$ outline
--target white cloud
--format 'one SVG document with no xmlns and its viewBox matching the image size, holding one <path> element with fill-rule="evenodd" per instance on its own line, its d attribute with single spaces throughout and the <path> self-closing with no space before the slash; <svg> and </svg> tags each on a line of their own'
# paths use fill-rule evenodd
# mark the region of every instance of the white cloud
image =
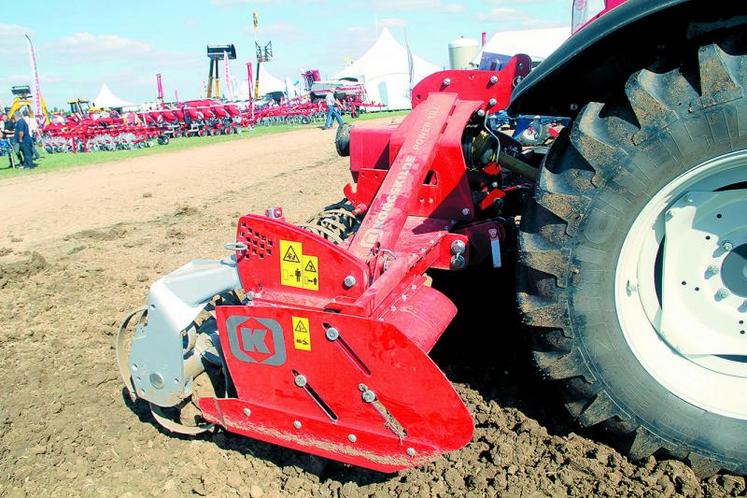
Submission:
<svg viewBox="0 0 747 498">
<path fill-rule="evenodd" d="M 458 3 L 445 3 L 441 0 L 369 0 L 361 4 L 361 8 L 381 12 L 394 11 L 412 11 L 435 12 L 456 13 L 465 11 L 465 6 Z"/>
<path fill-rule="evenodd" d="M 492 24 L 493 27 L 511 30 L 512 29 L 522 29 L 541 28 L 560 27 L 564 25 L 558 22 L 535 17 L 522 10 L 510 7 L 496 7 L 486 12 L 479 12 L 474 15 L 479 22 Z M 533 0 L 523 0 L 526 2 Z"/>
<path fill-rule="evenodd" d="M 88 32 L 79 32 L 52 43 L 48 43 L 45 47 L 48 52 L 63 57 L 70 57 L 82 62 L 95 62 L 130 58 L 152 54 L 155 50 L 150 44 L 140 41 L 122 37 L 117 35 L 95 35 Z"/>
<path fill-rule="evenodd" d="M 30 35 L 34 32 L 29 28 L 24 26 L 13 24 L 6 24 L 0 23 L 0 55 L 2 58 L 1 66 L 5 68 L 18 64 L 22 64 L 24 60 L 27 60 L 27 46 L 25 37 L 26 33 Z"/>
<path fill-rule="evenodd" d="M 399 28 L 404 27 L 408 24 L 404 19 L 398 18 L 382 18 L 384 19 L 379 19 L 378 23 L 380 27 Z"/>
<path fill-rule="evenodd" d="M 465 11 L 466 7 L 462 4 L 452 3 L 448 3 L 450 4 L 444 4 L 442 7 L 442 12 L 447 13 L 460 13 Z"/>
</svg>

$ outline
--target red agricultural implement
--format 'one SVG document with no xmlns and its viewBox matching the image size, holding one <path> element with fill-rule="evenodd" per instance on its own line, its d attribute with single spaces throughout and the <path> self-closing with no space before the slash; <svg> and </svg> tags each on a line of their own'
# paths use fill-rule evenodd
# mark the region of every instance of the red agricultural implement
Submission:
<svg viewBox="0 0 747 498">
<path fill-rule="evenodd" d="M 606 428 L 633 460 L 661 452 L 687 461 L 702 475 L 720 470 L 747 473 L 747 188 L 747 15 L 741 2 L 609 0 L 603 13 L 584 0 L 575 0 L 573 24 L 584 27 L 530 73 L 531 59 L 519 54 L 498 71 L 446 71 L 429 76 L 412 90 L 412 112 L 398 125 L 357 126 L 338 133 L 338 151 L 349 156 L 353 182 L 345 188 L 345 198 L 299 227 L 286 222 L 280 207 L 241 217 L 227 259 L 193 261 L 153 283 L 146 307 L 126 317 L 117 338 L 117 354 L 121 375 L 131 396 L 150 403 L 155 420 L 171 431 L 193 435 L 216 428 L 358 466 L 389 472 L 420 465 L 469 443 L 474 427 L 469 411 L 429 354 L 458 310 L 451 301 L 428 283 L 427 271 L 480 267 L 517 266 L 517 295 L 538 370 L 560 389 L 571 415 L 583 426 Z M 489 116 L 505 109 L 512 115 L 568 116 L 569 124 L 549 147 L 527 147 L 491 127 Z M 136 331 L 129 347 L 124 332 L 132 322 Z"/>
</svg>

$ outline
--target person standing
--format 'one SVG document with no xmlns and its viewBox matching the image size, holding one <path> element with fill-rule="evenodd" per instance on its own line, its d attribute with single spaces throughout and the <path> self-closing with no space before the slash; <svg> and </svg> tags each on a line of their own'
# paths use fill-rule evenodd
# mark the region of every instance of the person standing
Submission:
<svg viewBox="0 0 747 498">
<path fill-rule="evenodd" d="M 31 144 L 33 155 L 33 160 L 37 160 L 41 158 L 40 157 L 36 144 L 39 137 L 39 127 L 35 117 L 30 116 L 28 110 L 23 110 L 23 119 L 26 123 L 29 129 L 29 133 L 32 141 L 32 146 Z"/>
<path fill-rule="evenodd" d="M 323 130 L 330 129 L 332 124 L 332 120 L 335 119 L 338 124 L 338 128 L 343 125 L 343 121 L 339 110 L 340 102 L 335 96 L 333 91 L 331 91 L 325 96 L 325 100 L 327 107 L 327 113 L 324 128 L 323 126 Z"/>
<path fill-rule="evenodd" d="M 15 140 L 20 146 L 23 158 L 23 169 L 30 169 L 34 167 L 32 159 L 33 153 L 32 151 L 33 145 L 28 125 L 24 119 L 17 113 L 15 116 L 16 121 L 15 126 Z"/>
</svg>

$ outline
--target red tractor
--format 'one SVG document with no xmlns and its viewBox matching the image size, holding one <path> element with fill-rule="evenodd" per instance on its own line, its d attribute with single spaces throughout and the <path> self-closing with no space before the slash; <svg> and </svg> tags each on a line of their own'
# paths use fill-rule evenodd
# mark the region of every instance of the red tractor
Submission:
<svg viewBox="0 0 747 498">
<path fill-rule="evenodd" d="M 387 472 L 416 466 L 469 443 L 474 423 L 466 406 L 428 354 L 456 313 L 455 304 L 428 283 L 426 272 L 432 269 L 459 271 L 470 266 L 498 267 L 517 253 L 517 301 L 531 335 L 534 360 L 540 371 L 562 390 L 567 408 L 581 426 L 602 426 L 618 436 L 621 446 L 635 460 L 662 451 L 689 462 L 701 476 L 721 470 L 747 474 L 747 184 L 747 6 L 742 2 L 704 2 L 693 0 L 609 0 L 605 2 L 574 1 L 574 35 L 532 72 L 530 58 L 518 54 L 498 71 L 446 71 L 429 76 L 412 90 L 413 110 L 401 124 L 357 126 L 338 135 L 338 150 L 349 157 L 354 184 L 345 188 L 345 198 L 300 227 L 285 222 L 280 208 L 240 217 L 230 259 L 193 261 L 154 283 L 146 307 L 123 321 L 117 344 L 120 372 L 132 396 L 150 403 L 156 420 L 174 432 L 196 434 L 214 427 L 351 464 Z M 488 116 L 506 108 L 511 115 L 566 116 L 571 121 L 550 147 L 527 147 L 490 127 Z M 130 352 L 123 332 L 136 323 Z"/>
</svg>

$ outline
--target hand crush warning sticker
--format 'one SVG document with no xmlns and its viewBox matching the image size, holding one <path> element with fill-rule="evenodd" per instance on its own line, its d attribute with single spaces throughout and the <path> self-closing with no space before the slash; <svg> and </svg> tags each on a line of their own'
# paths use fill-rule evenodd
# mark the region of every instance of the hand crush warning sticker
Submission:
<svg viewBox="0 0 747 498">
<path fill-rule="evenodd" d="M 309 323 L 308 318 L 292 316 L 292 322 L 294 341 L 294 347 L 297 349 L 307 351 L 311 351 L 311 343 Z"/>
<path fill-rule="evenodd" d="M 303 254 L 303 248 L 302 243 L 298 242 L 288 241 L 280 239 L 280 254 L 281 284 L 283 285 L 315 291 L 319 291 L 319 276 L 318 257 Z"/>
</svg>

